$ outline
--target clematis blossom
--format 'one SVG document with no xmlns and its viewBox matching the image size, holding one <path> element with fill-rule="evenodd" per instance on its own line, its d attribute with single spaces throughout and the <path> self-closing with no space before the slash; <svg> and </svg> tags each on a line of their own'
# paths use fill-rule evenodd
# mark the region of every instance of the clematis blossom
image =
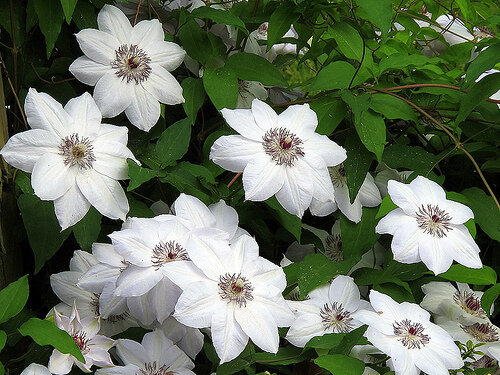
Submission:
<svg viewBox="0 0 500 375">
<path fill-rule="evenodd" d="M 128 201 L 118 180 L 128 179 L 127 158 L 135 159 L 132 153 L 127 147 L 127 128 L 105 124 L 101 124 L 101 113 L 90 95 L 85 93 L 68 101 L 65 107 L 48 95 L 30 88 L 25 101 L 25 109 L 27 120 L 32 129 L 12 136 L 0 152 L 6 161 L 13 166 L 31 174 L 31 183 L 35 193 L 41 200 L 53 200 L 56 216 L 63 230 L 75 224 L 83 218 L 92 204 L 103 215 L 111 218 L 124 220 L 129 208 Z"/>
<path fill-rule="evenodd" d="M 100 11 L 97 19 L 99 30 L 85 29 L 76 34 L 77 40 L 85 55 L 74 61 L 68 69 L 81 82 L 95 87 L 93 96 L 104 117 L 114 117 L 124 111 L 130 122 L 141 130 L 148 131 L 155 125 L 160 116 L 160 103 L 171 105 L 183 103 L 182 88 L 170 72 L 176 69 L 183 61 L 186 52 L 175 43 L 164 41 L 164 32 L 161 24 L 157 19 L 140 21 L 133 27 L 123 12 L 116 7 L 106 4 Z"/>
</svg>

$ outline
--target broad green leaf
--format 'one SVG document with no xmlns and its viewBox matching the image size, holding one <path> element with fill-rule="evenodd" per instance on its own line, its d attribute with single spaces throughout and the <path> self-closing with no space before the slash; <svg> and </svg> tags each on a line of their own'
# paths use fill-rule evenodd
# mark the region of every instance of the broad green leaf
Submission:
<svg viewBox="0 0 500 375">
<path fill-rule="evenodd" d="M 4 375 L 5 374 L 5 370 L 4 366 L 0 361 L 0 375 Z"/>
<path fill-rule="evenodd" d="M 365 179 L 371 164 L 373 156 L 363 145 L 355 132 L 350 132 L 346 138 L 344 146 L 347 152 L 347 158 L 343 163 L 349 191 L 349 196 L 351 203 L 354 202 L 359 190 Z"/>
<path fill-rule="evenodd" d="M 481 103 L 486 99 L 495 93 L 500 89 L 500 73 L 494 73 L 484 77 L 478 82 L 474 84 L 466 95 L 464 95 L 461 101 L 459 110 L 455 122 L 459 124 L 466 119 L 468 115 L 472 112 L 474 108 Z"/>
<path fill-rule="evenodd" d="M 190 77 L 183 79 L 181 84 L 183 89 L 183 96 L 186 101 L 182 104 L 185 111 L 192 124 L 194 124 L 196 120 L 197 114 L 199 110 L 202 106 L 204 102 L 205 96 L 205 92 L 202 79 L 197 79 Z"/>
<path fill-rule="evenodd" d="M 25 275 L 16 281 L 9 284 L 4 289 L 0 290 L 0 324 L 5 322 L 12 317 L 16 315 L 22 310 L 26 303 L 29 294 L 28 275 Z"/>
<path fill-rule="evenodd" d="M 216 9 L 209 6 L 205 6 L 191 10 L 191 16 L 193 17 L 202 19 L 206 18 L 210 19 L 216 23 L 226 25 L 234 26 L 242 31 L 247 34 L 249 33 L 245 26 L 245 24 L 240 18 L 229 11 L 220 9 Z"/>
<path fill-rule="evenodd" d="M 459 264 L 455 264 L 450 267 L 450 269 L 444 273 L 437 275 L 440 277 L 451 281 L 455 281 L 465 283 L 480 285 L 484 285 L 495 284 L 497 279 L 496 272 L 491 268 L 487 266 L 484 266 L 480 269 L 476 269 L 468 268 Z"/>
<path fill-rule="evenodd" d="M 132 195 L 128 195 L 127 198 L 128 199 L 130 208 L 128 214 L 129 217 L 140 217 L 151 218 L 155 216 L 154 212 L 142 201 L 135 199 Z"/>
<path fill-rule="evenodd" d="M 33 20 L 27 19 L 30 18 L 37 18 L 32 16 L 28 17 L 28 13 L 32 13 L 32 4 L 20 1 L 11 1 L 7 2 L 3 2 L 0 8 L 0 24 L 5 30 L 2 30 L 2 34 L 5 31 L 12 37 L 12 31 L 18 48 L 22 45 L 26 37 L 26 32 L 30 30 L 27 28 L 28 24 L 33 24 Z"/>
<path fill-rule="evenodd" d="M 320 90 L 343 89 L 348 87 L 355 72 L 355 68 L 350 64 L 344 61 L 335 61 L 320 70 L 318 74 L 313 80 L 311 84 L 310 89 L 314 91 Z"/>
<path fill-rule="evenodd" d="M 493 198 L 480 189 L 475 187 L 463 190 L 461 193 L 467 198 L 470 203 L 470 207 L 474 213 L 475 220 L 486 234 L 491 238 L 497 241 L 500 241 L 500 213 L 494 202 Z"/>
<path fill-rule="evenodd" d="M 192 195 L 200 199 L 206 204 L 212 203 L 212 199 L 208 191 L 201 182 L 201 180 L 211 182 L 215 180 L 210 180 L 211 173 L 205 167 L 185 162 L 183 162 L 168 170 L 166 176 L 160 180 L 169 183 L 181 192 Z"/>
<path fill-rule="evenodd" d="M 139 166 L 136 162 L 131 159 L 127 159 L 128 167 L 128 175 L 130 178 L 129 186 L 127 188 L 127 192 L 135 189 L 144 183 L 148 181 L 157 176 L 157 172 L 153 170 L 147 168 L 143 168 Z"/>
<path fill-rule="evenodd" d="M 256 363 L 260 363 L 264 365 L 288 365 L 301 362 L 308 358 L 311 354 L 301 348 L 290 346 L 285 347 L 280 347 L 276 354 L 263 352 L 257 353 L 254 354 L 253 359 Z"/>
<path fill-rule="evenodd" d="M 368 109 L 371 99 L 371 95 L 361 94 L 355 96 L 351 91 L 347 90 L 342 90 L 341 95 L 342 100 L 350 107 L 352 112 L 354 116 L 354 121 L 359 121 L 363 112 L 364 112 Z"/>
<path fill-rule="evenodd" d="M 280 5 L 274 11 L 269 20 L 267 36 L 267 51 L 279 40 L 283 37 L 285 33 L 289 30 L 292 23 L 296 21 L 299 17 L 299 13 L 296 12 L 296 4 L 291 1 L 282 1 Z"/>
<path fill-rule="evenodd" d="M 181 26 L 178 30 L 178 34 L 181 44 L 189 56 L 203 64 L 207 62 L 210 57 L 213 53 L 211 44 L 207 34 L 194 19 L 188 19 L 183 22 L 182 17 L 180 21 Z"/>
<path fill-rule="evenodd" d="M 491 307 L 500 294 L 500 283 L 496 284 L 484 292 L 484 293 L 481 299 L 481 305 L 483 309 L 487 312 L 489 317 L 490 313 Z"/>
<path fill-rule="evenodd" d="M 279 203 L 276 199 L 273 197 L 265 201 L 266 205 L 272 209 L 272 212 L 279 223 L 281 223 L 285 229 L 289 232 L 300 242 L 302 226 L 301 225 L 301 221 L 298 217 L 287 212 Z"/>
<path fill-rule="evenodd" d="M 7 335 L 5 331 L 1 330 L 0 331 L 0 352 L 4 347 L 7 339 Z"/>
<path fill-rule="evenodd" d="M 460 10 L 466 21 L 473 22 L 475 22 L 476 18 L 476 14 L 474 9 L 471 5 L 470 0 L 456 0 L 457 5 L 459 6 Z"/>
<path fill-rule="evenodd" d="M 23 193 L 33 195 L 34 191 L 31 185 L 31 181 L 30 174 L 20 170 L 18 170 L 15 177 L 15 181 L 16 185 L 20 188 Z"/>
<path fill-rule="evenodd" d="M 441 61 L 441 59 L 435 58 L 429 58 L 423 55 L 414 54 L 410 55 L 396 53 L 383 58 L 380 62 L 380 72 L 381 74 L 387 70 L 399 70 L 404 69 L 415 66 L 422 66 L 436 62 Z"/>
<path fill-rule="evenodd" d="M 392 15 L 393 13 L 391 0 L 356 0 L 357 4 L 361 7 L 360 15 L 371 22 L 381 30 L 383 40 L 387 37 L 392 21 Z"/>
<path fill-rule="evenodd" d="M 356 358 L 351 357 L 347 355 L 337 354 L 321 355 L 313 361 L 315 364 L 329 371 L 334 375 L 362 375 L 365 368 L 365 364 L 360 360 Z"/>
<path fill-rule="evenodd" d="M 403 101 L 395 97 L 390 95 L 381 94 L 377 94 L 372 97 L 370 104 L 370 108 L 376 112 L 383 114 L 386 118 L 391 119 L 396 119 L 411 120 L 417 123 L 417 117 L 415 113 L 409 105 Z"/>
<path fill-rule="evenodd" d="M 325 334 L 321 336 L 313 337 L 306 343 L 305 348 L 328 349 L 330 349 L 338 346 L 346 335 L 346 333 L 331 333 L 329 334 Z"/>
<path fill-rule="evenodd" d="M 436 156 L 426 151 L 421 146 L 409 146 L 396 143 L 384 149 L 383 160 L 390 168 L 410 170 L 427 173 L 435 164 L 437 160 Z"/>
<path fill-rule="evenodd" d="M 371 208 L 363 207 L 363 211 L 361 221 L 356 224 L 349 220 L 342 214 L 340 218 L 340 228 L 341 232 L 343 257 L 344 261 L 351 261 L 353 266 L 360 260 L 362 255 L 373 247 L 379 236 L 375 231 L 376 221 L 375 217 L 377 213 L 377 208 Z"/>
<path fill-rule="evenodd" d="M 225 67 L 233 70 L 240 79 L 248 81 L 256 81 L 260 82 L 264 85 L 271 86 L 287 86 L 287 83 L 278 69 L 266 59 L 258 55 L 244 52 L 240 52 L 231 55 L 226 62 Z"/>
<path fill-rule="evenodd" d="M 77 4 L 78 0 L 60 0 L 61 5 L 64 13 L 67 24 L 70 24 L 72 17 L 74 11 Z"/>
<path fill-rule="evenodd" d="M 357 30 L 347 23 L 345 22 L 335 22 L 330 28 L 328 32 L 332 35 L 336 42 L 337 42 L 338 48 L 343 55 L 350 59 L 361 61 L 363 54 L 363 41 Z"/>
<path fill-rule="evenodd" d="M 355 127 L 362 142 L 369 151 L 373 152 L 376 156 L 378 161 L 381 163 L 386 139 L 386 128 L 384 120 L 380 115 L 376 114 L 370 110 L 367 110 L 362 113 L 359 121 L 355 121 Z"/>
<path fill-rule="evenodd" d="M 101 222 L 102 216 L 95 208 L 91 206 L 89 210 L 85 216 L 76 224 L 72 228 L 76 239 L 82 250 L 90 252 L 92 247 L 92 244 L 97 241 L 101 228 Z"/>
<path fill-rule="evenodd" d="M 171 165 L 184 156 L 188 149 L 191 136 L 191 124 L 189 119 L 185 118 L 169 126 L 161 135 L 156 145 L 156 153 L 163 165 Z"/>
<path fill-rule="evenodd" d="M 93 28 L 98 29 L 97 20 L 97 13 L 95 7 L 91 3 L 84 1 L 78 1 L 73 13 L 72 18 L 75 23 L 80 30 L 87 28 Z"/>
<path fill-rule="evenodd" d="M 494 67 L 496 63 L 500 62 L 500 43 L 497 43 L 490 46 L 486 49 L 481 52 L 470 64 L 466 72 L 466 76 L 464 80 L 464 87 L 467 87 L 474 83 L 476 79 L 480 76 L 480 74 Z"/>
<path fill-rule="evenodd" d="M 85 363 L 85 360 L 78 346 L 70 335 L 65 331 L 59 328 L 53 323 L 47 320 L 43 320 L 36 318 L 31 318 L 22 325 L 18 330 L 24 336 L 31 336 L 35 342 L 40 345 L 50 345 L 62 353 L 72 355 L 81 362 Z"/>
<path fill-rule="evenodd" d="M 367 328 L 366 326 L 361 326 L 346 334 L 343 338 L 338 346 L 334 348 L 329 352 L 332 354 L 338 354 L 349 355 L 352 349 L 355 345 L 364 344 L 368 344 L 367 340 L 363 336 Z"/>
<path fill-rule="evenodd" d="M 46 50 L 47 58 L 49 58 L 53 49 L 54 49 L 55 43 L 59 35 L 64 18 L 64 14 L 59 0 L 34 0 L 34 7 L 39 20 L 39 26 L 45 38 L 46 44 Z"/>
<path fill-rule="evenodd" d="M 386 195 L 382 200 L 381 204 L 377 213 L 375 217 L 375 219 L 379 219 L 383 217 L 393 210 L 397 208 L 398 208 L 398 206 L 392 202 L 392 201 L 389 195 Z"/>
<path fill-rule="evenodd" d="M 335 97 L 323 97 L 310 103 L 310 107 L 316 112 L 318 119 L 318 125 L 316 129 L 317 133 L 326 135 L 330 135 L 345 117 L 347 113 L 347 108 L 344 102 Z"/>
<path fill-rule="evenodd" d="M 220 68 L 215 70 L 208 68 L 204 71 L 203 82 L 205 90 L 210 98 L 216 109 L 228 108 L 233 109 L 236 105 L 238 94 L 238 79 L 236 74 L 233 70 L 226 68 Z"/>
<path fill-rule="evenodd" d="M 61 228 L 55 215 L 53 203 L 49 201 L 42 201 L 34 195 L 22 194 L 18 199 L 18 204 L 27 233 L 29 242 L 34 254 L 35 260 L 35 275 L 42 268 L 46 261 L 50 259 L 59 249 L 71 232 L 71 229 L 67 229 L 61 232 Z"/>
</svg>

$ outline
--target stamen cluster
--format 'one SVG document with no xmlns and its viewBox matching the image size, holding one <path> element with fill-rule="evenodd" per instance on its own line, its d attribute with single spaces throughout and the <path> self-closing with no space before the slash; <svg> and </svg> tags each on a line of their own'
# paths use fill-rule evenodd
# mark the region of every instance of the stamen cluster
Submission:
<svg viewBox="0 0 500 375">
<path fill-rule="evenodd" d="M 343 308 L 342 304 L 334 302 L 330 304 L 325 304 L 320 311 L 320 316 L 324 326 L 325 330 L 332 328 L 334 333 L 345 333 L 350 332 L 353 328 L 351 313 Z"/>
<path fill-rule="evenodd" d="M 190 260 L 190 259 L 185 249 L 179 244 L 176 241 L 172 240 L 165 243 L 161 242 L 155 246 L 151 260 L 154 267 L 158 270 L 161 266 L 165 264 L 173 261 L 184 260 Z"/>
<path fill-rule="evenodd" d="M 252 292 L 254 289 L 251 284 L 246 278 L 241 276 L 241 273 L 237 274 L 231 274 L 227 273 L 221 277 L 220 275 L 220 280 L 218 284 L 219 290 L 220 288 L 219 294 L 222 299 L 228 301 L 228 303 L 235 301 L 239 307 L 245 307 L 248 301 L 250 301 L 254 299 Z"/>
<path fill-rule="evenodd" d="M 71 334 L 71 336 L 83 354 L 87 354 L 90 350 L 90 347 L 89 349 L 88 344 L 89 340 L 86 337 L 86 333 L 81 331 L 76 331 L 75 333 Z"/>
<path fill-rule="evenodd" d="M 337 234 L 331 234 L 326 237 L 325 255 L 332 261 L 335 262 L 339 262 L 343 260 L 342 244 L 341 235 Z"/>
<path fill-rule="evenodd" d="M 64 164 L 72 167 L 76 165 L 81 169 L 87 169 L 92 168 L 93 162 L 96 160 L 93 151 L 93 146 L 89 138 L 85 137 L 80 138 L 80 136 L 76 133 L 73 134 L 64 138 L 59 146 L 59 154 L 64 157 Z"/>
<path fill-rule="evenodd" d="M 148 79 L 151 73 L 152 69 L 150 65 L 151 59 L 145 52 L 136 45 L 130 45 L 122 44 L 115 52 L 115 59 L 111 64 L 112 68 L 116 69 L 115 74 L 119 77 L 126 80 L 129 84 L 133 79 L 136 84 L 138 84 Z"/>
<path fill-rule="evenodd" d="M 267 131 L 264 135 L 262 144 L 265 151 L 277 165 L 285 165 L 290 167 L 293 166 L 298 157 L 305 155 L 301 146 L 304 142 L 293 133 L 284 128 L 274 128 Z"/>
<path fill-rule="evenodd" d="M 492 342 L 499 341 L 499 337 L 498 333 L 494 328 L 492 324 L 488 323 L 474 323 L 476 324 L 466 326 L 461 324 L 461 328 L 470 335 L 480 342 Z"/>
<path fill-rule="evenodd" d="M 457 291 L 453 296 L 454 302 L 458 305 L 465 311 L 471 315 L 483 319 L 487 317 L 486 313 L 482 307 L 479 298 L 477 298 L 473 292 L 469 291 L 465 291 L 461 292 Z"/>
<path fill-rule="evenodd" d="M 394 334 L 400 337 L 397 339 L 406 347 L 410 349 L 420 349 L 430 342 L 430 337 L 424 333 L 424 328 L 421 323 L 412 323 L 410 319 L 405 319 L 400 322 L 395 322 L 393 325 Z"/>
<path fill-rule="evenodd" d="M 423 204 L 419 208 L 417 215 L 417 222 L 419 227 L 426 233 L 431 235 L 435 237 L 441 238 L 446 237 L 448 231 L 453 230 L 449 224 L 452 218 L 447 212 L 441 209 L 436 205 L 427 204 L 425 207 Z"/>
<path fill-rule="evenodd" d="M 141 375 L 173 375 L 176 373 L 173 371 L 169 371 L 167 365 L 162 365 L 161 367 L 157 368 L 157 364 L 155 360 L 154 362 L 145 364 L 144 369 L 139 370 Z"/>
</svg>

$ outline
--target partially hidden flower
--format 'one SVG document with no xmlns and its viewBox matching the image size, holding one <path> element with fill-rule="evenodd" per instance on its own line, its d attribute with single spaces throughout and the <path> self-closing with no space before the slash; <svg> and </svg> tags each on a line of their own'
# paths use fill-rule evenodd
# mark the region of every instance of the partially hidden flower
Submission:
<svg viewBox="0 0 500 375">
<path fill-rule="evenodd" d="M 97 19 L 99 30 L 85 29 L 76 34 L 77 40 L 85 55 L 74 61 L 68 69 L 81 82 L 95 87 L 93 96 L 104 117 L 114 117 L 124 111 L 131 123 L 144 131 L 149 131 L 156 123 L 160 116 L 160 102 L 169 105 L 183 103 L 182 88 L 170 72 L 176 69 L 183 61 L 186 52 L 175 43 L 164 41 L 164 32 L 161 24 L 157 19 L 140 21 L 133 28 L 122 11 L 112 5 L 105 5 L 100 11 Z"/>
<path fill-rule="evenodd" d="M 24 369 L 21 373 L 21 375 L 52 375 L 51 373 L 46 366 L 34 363 L 32 363 Z"/>
<path fill-rule="evenodd" d="M 333 198 L 333 185 L 326 167 L 340 164 L 346 157 L 346 151 L 326 136 L 314 132 L 318 123 L 316 114 L 307 104 L 290 106 L 279 115 L 267 104 L 255 98 L 250 109 L 225 109 L 221 111 L 226 121 L 239 135 L 224 136 L 217 139 L 211 149 L 210 159 L 222 167 L 233 172 L 243 172 L 243 184 L 246 200 L 263 201 L 275 195 L 280 204 L 289 212 L 300 217 L 310 205 L 313 198 L 325 202 Z"/>
<path fill-rule="evenodd" d="M 479 254 L 479 248 L 470 234 L 464 223 L 473 218 L 473 212 L 466 206 L 460 203 L 446 199 L 445 191 L 436 183 L 422 176 L 419 176 L 409 184 L 405 184 L 392 180 L 388 184 L 388 191 L 392 200 L 399 208 L 392 211 L 379 221 L 376 227 L 376 233 L 394 235 L 391 246 L 395 261 L 403 263 L 415 263 L 421 261 L 432 271 L 436 274 L 442 273 L 448 270 L 454 260 L 467 267 L 474 268 L 481 268 L 482 264 Z"/>
<path fill-rule="evenodd" d="M 31 174 L 31 183 L 35 193 L 41 200 L 54 200 L 55 214 L 63 230 L 75 224 L 84 217 L 92 204 L 103 215 L 111 218 L 124 220 L 129 210 L 129 205 L 125 194 L 118 180 L 128 179 L 127 158 L 135 159 L 132 153 L 127 147 L 127 128 L 105 124 L 101 124 L 101 113 L 90 95 L 85 93 L 68 101 L 64 108 L 61 104 L 45 93 L 39 93 L 34 89 L 30 89 L 25 99 L 25 109 L 27 120 L 32 129 L 12 136 L 0 152 L 7 162 L 13 166 Z"/>
<path fill-rule="evenodd" d="M 420 370 L 430 375 L 449 375 L 449 369 L 458 369 L 462 367 L 463 363 L 458 346 L 454 342 L 452 338 L 445 330 L 430 322 L 430 314 L 415 304 L 406 302 L 398 303 L 388 296 L 372 289 L 370 293 L 370 301 L 374 311 L 363 310 L 354 314 L 355 318 L 368 325 L 365 335 L 372 344 L 384 353 L 391 357 L 391 365 L 395 371 L 396 375 L 417 375 Z"/>
</svg>

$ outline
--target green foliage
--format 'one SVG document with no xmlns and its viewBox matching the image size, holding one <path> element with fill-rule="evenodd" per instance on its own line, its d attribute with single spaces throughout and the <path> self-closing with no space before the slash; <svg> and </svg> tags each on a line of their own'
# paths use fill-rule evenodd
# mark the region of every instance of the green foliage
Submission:
<svg viewBox="0 0 500 375">
<path fill-rule="evenodd" d="M 186 118 L 171 125 L 163 132 L 156 144 L 156 153 L 163 166 L 174 165 L 176 160 L 180 159 L 187 152 L 191 135 L 191 124 L 188 118 Z"/>
<path fill-rule="evenodd" d="M 212 102 L 217 109 L 227 108 L 231 109 L 235 108 L 238 95 L 238 81 L 237 74 L 232 69 L 224 68 L 220 68 L 215 70 L 211 69 L 206 69 L 203 76 L 203 82 L 205 90 L 210 98 Z"/>
<path fill-rule="evenodd" d="M 185 99 L 185 103 L 183 105 L 185 111 L 192 124 L 194 124 L 196 120 L 197 114 L 199 110 L 202 106 L 204 102 L 205 96 L 205 92 L 202 80 L 189 77 L 182 81 L 183 95 Z"/>
<path fill-rule="evenodd" d="M 313 80 L 311 85 L 311 89 L 315 91 L 320 90 L 343 89 L 348 87 L 353 77 L 355 72 L 355 68 L 350 64 L 346 62 L 342 61 L 336 61 L 329 64 L 321 70 L 318 74 Z"/>
<path fill-rule="evenodd" d="M 448 280 L 479 285 L 486 285 L 495 284 L 497 280 L 497 275 L 495 271 L 491 268 L 487 266 L 484 266 L 480 269 L 471 269 L 459 264 L 456 264 L 451 266 L 449 270 L 439 275 L 441 277 Z"/>
<path fill-rule="evenodd" d="M 278 69 L 266 59 L 260 56 L 254 54 L 243 52 L 230 55 L 225 65 L 225 67 L 235 72 L 236 76 L 240 79 L 248 81 L 257 81 L 269 86 L 285 86 L 286 82 Z"/>
<path fill-rule="evenodd" d="M 26 303 L 29 294 L 28 275 L 25 275 L 16 281 L 11 283 L 6 287 L 0 291 L 0 324 L 5 322 L 20 312 Z M 0 345 L 0 351 L 2 346 L 4 345 Z"/>
<path fill-rule="evenodd" d="M 314 360 L 317 365 L 329 371 L 333 374 L 352 375 L 362 375 L 365 367 L 365 364 L 359 359 L 340 354 L 330 354 L 321 356 Z"/>
<path fill-rule="evenodd" d="M 90 252 L 92 247 L 92 243 L 97 242 L 97 239 L 101 230 L 101 222 L 102 216 L 94 207 L 90 207 L 88 212 L 83 219 L 76 224 L 72 227 L 75 237 L 81 249 Z"/>
<path fill-rule="evenodd" d="M 289 29 L 293 22 L 295 22 L 299 17 L 299 13 L 296 12 L 296 6 L 292 1 L 286 0 L 287 1 L 282 1 L 270 17 L 269 22 L 267 37 L 267 50 L 269 51 L 272 46 L 278 42 Z"/>
</svg>

